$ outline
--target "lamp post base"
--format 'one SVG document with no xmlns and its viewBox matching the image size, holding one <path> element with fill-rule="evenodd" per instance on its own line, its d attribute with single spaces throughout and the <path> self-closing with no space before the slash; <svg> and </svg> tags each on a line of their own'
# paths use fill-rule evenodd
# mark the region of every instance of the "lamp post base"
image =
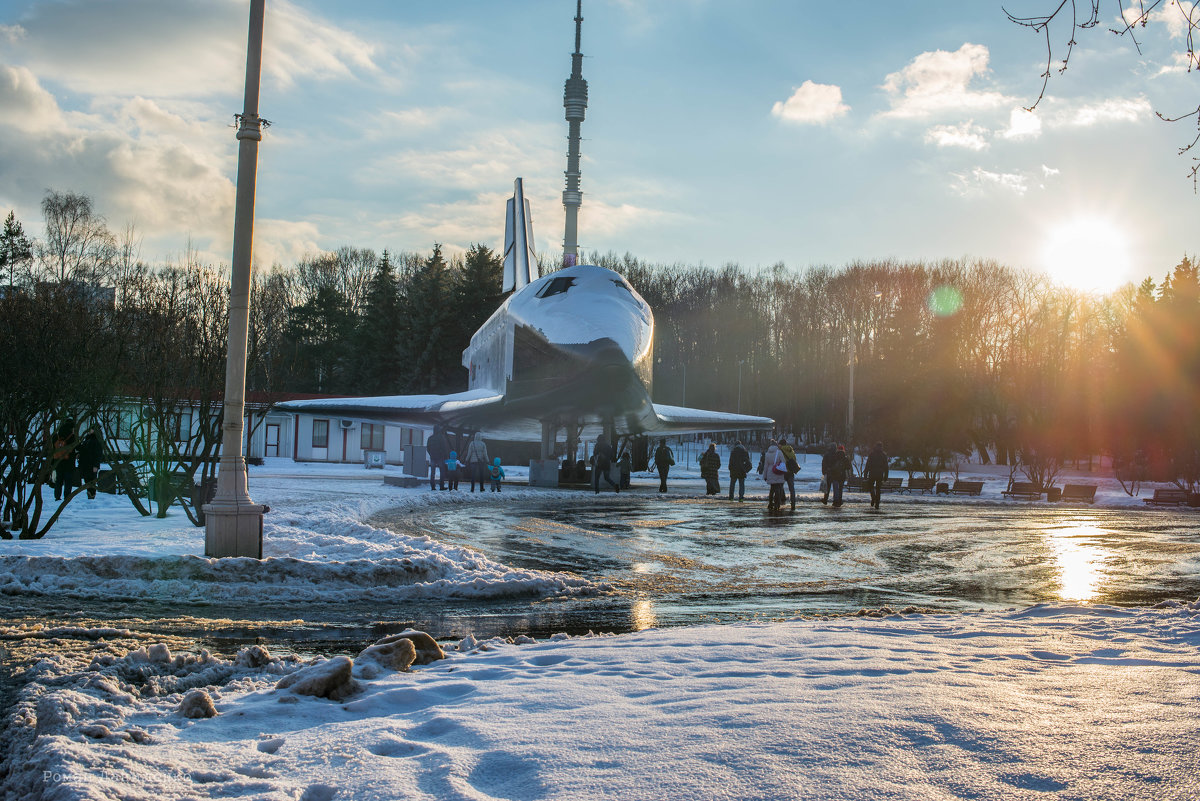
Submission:
<svg viewBox="0 0 1200 801">
<path fill-rule="evenodd" d="M 206 522 L 205 543 L 205 556 L 213 558 L 236 557 L 262 558 L 263 516 L 269 507 L 259 504 L 214 500 L 214 502 L 203 507 Z"/>
</svg>

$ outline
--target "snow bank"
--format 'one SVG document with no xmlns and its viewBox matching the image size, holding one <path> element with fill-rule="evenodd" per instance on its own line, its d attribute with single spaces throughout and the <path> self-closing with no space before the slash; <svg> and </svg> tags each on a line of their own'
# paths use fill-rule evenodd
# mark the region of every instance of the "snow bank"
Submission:
<svg viewBox="0 0 1200 801">
<path fill-rule="evenodd" d="M 299 695 L 275 683 L 301 666 L 294 660 L 175 655 L 151 648 L 96 660 L 84 670 L 36 669 L 7 731 L 10 797 L 68 799 L 195 799 L 253 795 L 266 801 L 290 799 L 664 799 L 1027 798 L 1154 799 L 1191 797 L 1200 789 L 1194 754 L 1200 723 L 1194 712 L 1200 678 L 1200 605 L 1199 600 L 1152 610 L 1059 605 L 995 614 L 897 615 L 658 630 L 604 637 L 465 641 L 444 659 L 406 673 L 363 674 L 341 701 Z M 182 710 L 184 688 L 202 690 L 212 701 L 215 717 L 189 718 Z M 335 657 L 302 675 L 329 673 L 345 665 Z"/>
<path fill-rule="evenodd" d="M 121 498 L 75 499 L 63 520 L 44 540 L 0 542 L 0 594 L 120 601 L 137 599 L 200 603 L 253 603 L 266 597 L 277 603 L 360 601 L 387 603 L 419 599 L 537 597 L 605 592 L 606 588 L 569 573 L 512 569 L 465 547 L 446 545 L 425 536 L 404 535 L 361 522 L 384 508 L 422 510 L 437 506 L 474 504 L 483 513 L 497 499 L 468 493 L 440 493 L 383 486 L 377 471 L 365 476 L 336 469 L 343 466 L 310 466 L 308 474 L 285 471 L 274 477 L 264 476 L 254 484 L 255 498 L 275 508 L 264 520 L 264 560 L 203 558 L 203 529 L 193 527 L 178 510 L 167 519 L 141 518 Z M 517 488 L 506 499 L 531 494 Z"/>
</svg>

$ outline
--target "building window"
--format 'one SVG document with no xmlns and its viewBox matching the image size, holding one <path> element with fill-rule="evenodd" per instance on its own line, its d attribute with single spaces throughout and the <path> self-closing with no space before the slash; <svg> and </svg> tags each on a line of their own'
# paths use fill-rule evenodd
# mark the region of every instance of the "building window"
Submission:
<svg viewBox="0 0 1200 801">
<path fill-rule="evenodd" d="M 385 426 L 382 424 L 375 424 L 363 423 L 361 426 L 361 448 L 364 450 L 384 450 L 384 436 Z"/>
<path fill-rule="evenodd" d="M 191 436 L 192 412 L 188 410 L 173 413 L 170 423 L 173 427 L 173 433 L 175 441 L 181 443 L 190 441 Z"/>
<path fill-rule="evenodd" d="M 329 419 L 314 419 L 312 431 L 312 448 L 328 448 Z"/>
</svg>

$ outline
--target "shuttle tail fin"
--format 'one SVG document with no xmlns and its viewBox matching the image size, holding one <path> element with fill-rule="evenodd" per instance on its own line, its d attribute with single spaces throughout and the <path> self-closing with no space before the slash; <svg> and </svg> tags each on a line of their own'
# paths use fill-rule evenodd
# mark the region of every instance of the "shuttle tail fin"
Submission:
<svg viewBox="0 0 1200 801">
<path fill-rule="evenodd" d="M 540 277 L 534 249 L 534 242 L 530 209 L 528 201 L 524 199 L 522 179 L 516 178 L 514 184 L 514 196 L 507 201 L 507 208 L 505 232 L 504 268 L 502 292 L 508 292 L 518 290 Z"/>
</svg>

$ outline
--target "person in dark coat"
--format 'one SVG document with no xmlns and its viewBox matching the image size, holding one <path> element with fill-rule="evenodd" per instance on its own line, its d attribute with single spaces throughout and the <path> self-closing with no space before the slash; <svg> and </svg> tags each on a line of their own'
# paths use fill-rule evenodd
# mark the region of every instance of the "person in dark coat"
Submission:
<svg viewBox="0 0 1200 801">
<path fill-rule="evenodd" d="M 868 455 L 865 466 L 865 475 L 871 498 L 872 508 L 879 509 L 883 482 L 888 476 L 888 457 L 884 451 L 882 442 L 877 440 Z"/>
<path fill-rule="evenodd" d="M 838 445 L 836 451 L 832 457 L 827 475 L 833 492 L 833 507 L 840 507 L 843 503 L 843 490 L 845 482 L 852 470 L 852 466 L 844 445 Z"/>
<path fill-rule="evenodd" d="M 665 439 L 660 439 L 659 445 L 655 452 L 654 459 L 655 467 L 659 474 L 660 480 L 660 487 L 659 492 L 663 493 L 667 492 L 667 480 L 670 467 L 674 465 L 675 461 L 671 450 L 667 445 Z"/>
<path fill-rule="evenodd" d="M 440 426 L 435 428 L 426 445 L 430 466 L 430 472 L 429 477 L 431 490 L 446 490 L 446 473 L 445 461 L 450 451 L 449 441 Z"/>
<path fill-rule="evenodd" d="M 720 455 L 716 452 L 715 443 L 710 442 L 706 450 L 699 459 L 701 477 L 706 481 L 706 495 L 714 495 L 720 493 L 719 478 L 719 469 L 721 465 Z"/>
<path fill-rule="evenodd" d="M 731 451 L 729 459 L 730 486 L 729 491 L 729 499 L 733 501 L 735 485 L 739 487 L 738 501 L 743 501 L 745 492 L 745 479 L 752 467 L 752 462 L 748 451 L 739 440 Z"/>
<path fill-rule="evenodd" d="M 599 483 L 601 477 L 619 493 L 621 485 L 613 482 L 610 473 L 611 464 L 614 457 L 614 452 L 605 435 L 601 434 L 597 437 L 593 450 L 593 470 L 592 483 L 595 494 L 599 494 Z"/>
<path fill-rule="evenodd" d="M 103 448 L 95 428 L 90 428 L 78 446 L 78 469 L 80 484 L 87 487 L 87 498 L 94 499 L 97 495 L 96 481 L 103 458 Z"/>
<path fill-rule="evenodd" d="M 621 489 L 629 489 L 632 469 L 632 455 L 628 449 L 622 451 L 618 461 L 620 474 L 619 479 Z"/>
<path fill-rule="evenodd" d="M 53 475 L 51 483 L 56 501 L 62 500 L 64 492 L 69 496 L 76 485 L 76 450 L 78 442 L 73 419 L 64 421 L 53 436 L 51 448 L 51 466 Z"/>
<path fill-rule="evenodd" d="M 822 457 L 821 467 L 823 491 L 822 504 L 828 504 L 830 488 L 829 474 L 832 463 L 837 453 L 837 448 L 835 444 L 831 444 L 826 452 Z"/>
</svg>

